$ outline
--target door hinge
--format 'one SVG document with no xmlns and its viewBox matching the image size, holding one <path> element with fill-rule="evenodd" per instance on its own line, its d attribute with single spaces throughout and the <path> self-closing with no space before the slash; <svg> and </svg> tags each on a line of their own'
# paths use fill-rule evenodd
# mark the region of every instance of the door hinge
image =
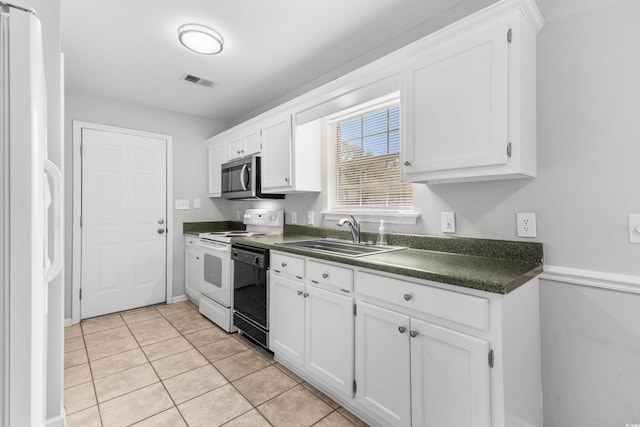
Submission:
<svg viewBox="0 0 640 427">
<path fill-rule="evenodd" d="M 357 304 L 354 304 L 353 309 L 353 315 L 356 316 L 357 316 Z"/>
<path fill-rule="evenodd" d="M 488 363 L 490 368 L 493 368 L 494 364 L 494 353 L 492 349 L 491 349 L 488 354 Z"/>
<path fill-rule="evenodd" d="M 353 382 L 352 389 L 354 394 L 356 394 L 357 390 L 357 384 L 355 380 Z"/>
<path fill-rule="evenodd" d="M 82 297 L 82 288 L 80 288 L 79 293 L 79 298 L 81 301 Z"/>
<path fill-rule="evenodd" d="M 83 156 L 83 143 L 81 143 L 80 146 L 80 156 Z"/>
<path fill-rule="evenodd" d="M 512 144 L 510 141 L 507 145 L 507 156 L 510 158 L 512 155 Z"/>
<path fill-rule="evenodd" d="M 83 218 L 81 215 L 80 220 L 80 228 L 84 227 L 83 226 Z"/>
<path fill-rule="evenodd" d="M 507 41 L 510 45 L 512 41 L 512 29 L 510 28 L 507 33 Z"/>
</svg>

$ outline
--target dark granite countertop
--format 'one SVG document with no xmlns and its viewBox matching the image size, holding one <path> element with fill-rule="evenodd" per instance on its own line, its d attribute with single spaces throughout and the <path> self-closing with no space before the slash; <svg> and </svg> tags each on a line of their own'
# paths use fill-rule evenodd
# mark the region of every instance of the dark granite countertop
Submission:
<svg viewBox="0 0 640 427">
<path fill-rule="evenodd" d="M 292 226 L 286 225 L 283 235 L 271 235 L 234 238 L 234 242 L 336 262 L 359 267 L 460 286 L 494 293 L 507 294 L 536 276 L 543 271 L 543 252 L 541 243 L 470 238 L 433 236 L 391 233 L 387 235 L 388 244 L 398 246 L 407 246 L 407 249 L 387 252 L 355 258 L 282 245 L 283 242 L 323 238 L 336 238 L 349 240 L 351 234 L 347 231 L 314 227 Z M 232 222 L 218 222 L 213 228 L 198 230 L 202 232 L 218 230 L 243 228 Z M 362 232 L 363 241 L 375 239 L 375 233 Z M 188 226 L 184 234 L 197 234 L 192 226 Z"/>
</svg>

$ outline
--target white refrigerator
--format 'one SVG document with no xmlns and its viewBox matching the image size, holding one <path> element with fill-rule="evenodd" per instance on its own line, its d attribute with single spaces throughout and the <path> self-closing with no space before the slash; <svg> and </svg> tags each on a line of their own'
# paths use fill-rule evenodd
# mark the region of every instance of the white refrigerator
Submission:
<svg viewBox="0 0 640 427">
<path fill-rule="evenodd" d="M 46 91 L 45 87 L 41 24 L 33 11 L 0 2 L 1 13 L 0 34 L 0 181 L 0 336 L 1 340 L 0 373 L 2 387 L 0 394 L 0 425 L 21 426 L 40 426 L 45 424 L 46 415 L 47 301 L 48 283 L 60 273 L 63 259 L 62 222 L 62 178 L 59 169 L 47 159 Z"/>
</svg>

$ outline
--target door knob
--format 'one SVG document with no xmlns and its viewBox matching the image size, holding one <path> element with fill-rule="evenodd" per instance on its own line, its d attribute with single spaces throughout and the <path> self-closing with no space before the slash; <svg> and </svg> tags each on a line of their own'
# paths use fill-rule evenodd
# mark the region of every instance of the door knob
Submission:
<svg viewBox="0 0 640 427">
<path fill-rule="evenodd" d="M 411 332 L 410 330 L 410 335 L 412 338 L 416 338 L 414 337 L 418 336 L 418 332 L 414 330 L 413 330 Z"/>
<path fill-rule="evenodd" d="M 164 234 L 165 230 L 164 228 L 159 228 L 157 232 L 159 233 L 157 234 Z"/>
<path fill-rule="evenodd" d="M 158 219 L 158 224 L 162 225 L 165 222 L 164 219 Z"/>
<path fill-rule="evenodd" d="M 398 330 L 401 334 L 405 332 L 406 331 L 406 327 L 402 326 L 401 325 L 398 329 Z"/>
<path fill-rule="evenodd" d="M 407 167 L 411 166 L 411 162 L 409 161 L 405 161 L 404 164 L 404 166 L 408 166 Z"/>
<path fill-rule="evenodd" d="M 404 300 L 406 301 L 410 301 L 412 299 L 412 295 L 407 293 L 408 294 L 404 294 Z"/>
</svg>

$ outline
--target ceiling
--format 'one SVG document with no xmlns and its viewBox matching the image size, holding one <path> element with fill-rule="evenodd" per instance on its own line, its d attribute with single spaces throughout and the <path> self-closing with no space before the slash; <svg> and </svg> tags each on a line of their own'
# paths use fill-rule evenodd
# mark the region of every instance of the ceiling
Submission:
<svg viewBox="0 0 640 427">
<path fill-rule="evenodd" d="M 62 45 L 65 56 L 66 86 L 70 89 L 232 124 L 248 118 L 280 102 L 331 80 L 490 4 L 496 0 L 188 0 L 180 2 L 165 0 L 61 0 Z M 200 23 L 216 29 L 225 39 L 224 52 L 215 56 L 200 55 L 186 49 L 177 41 L 177 28 L 184 23 Z M 180 80 L 187 73 L 213 81 L 218 84 L 209 88 Z"/>
</svg>

